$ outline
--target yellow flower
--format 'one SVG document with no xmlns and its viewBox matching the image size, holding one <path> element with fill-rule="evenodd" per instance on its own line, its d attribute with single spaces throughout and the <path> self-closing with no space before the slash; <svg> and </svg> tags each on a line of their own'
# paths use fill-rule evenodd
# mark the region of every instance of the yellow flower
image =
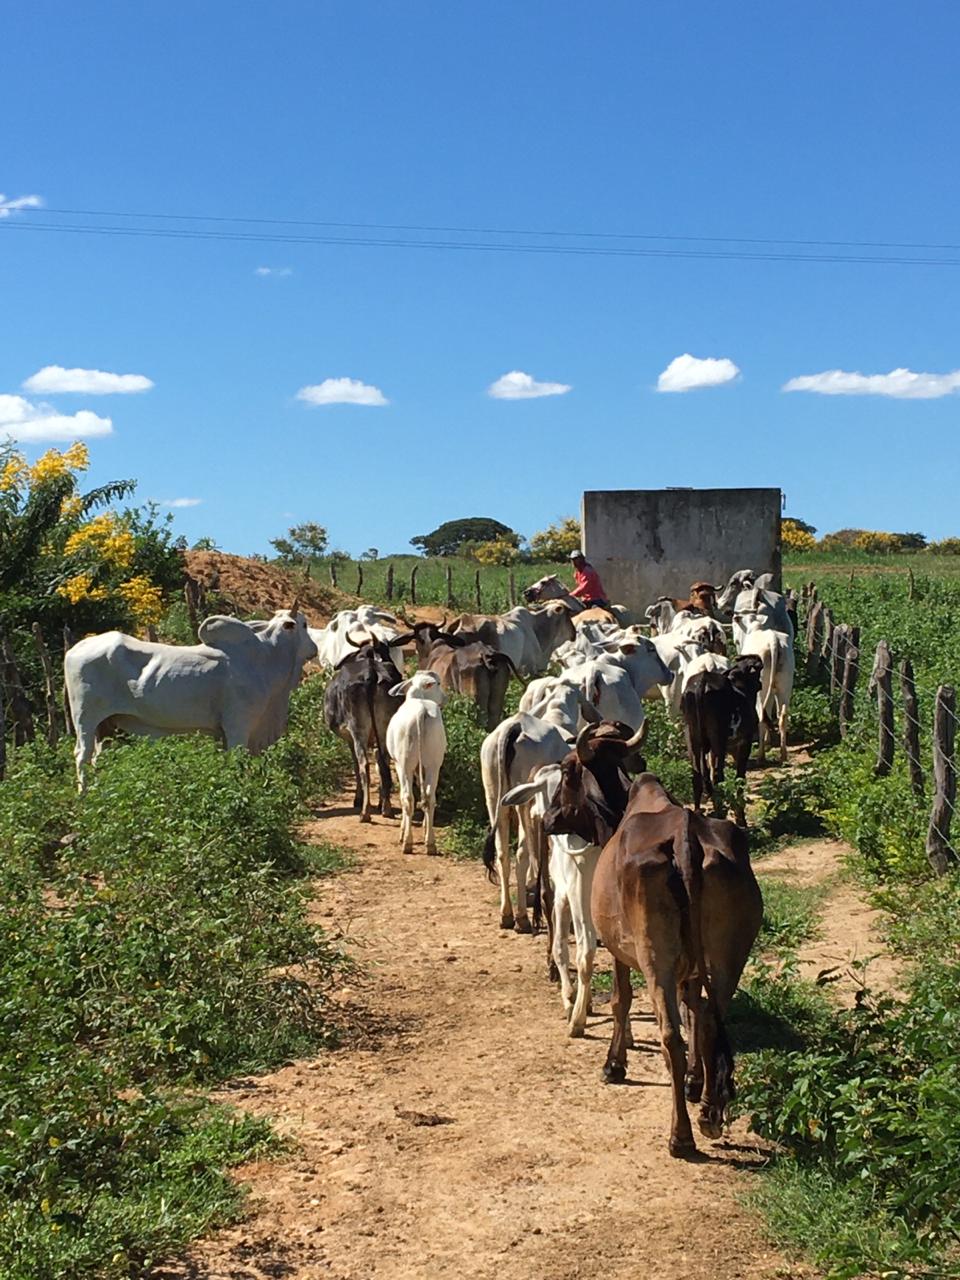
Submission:
<svg viewBox="0 0 960 1280">
<path fill-rule="evenodd" d="M 62 454 L 56 449 L 50 449 L 40 457 L 30 470 L 30 480 L 35 485 L 40 485 L 52 479 L 58 479 L 67 473 L 67 464 Z"/>
<path fill-rule="evenodd" d="M 89 465 L 89 450 L 87 445 L 81 441 L 77 441 L 69 447 L 63 456 L 66 464 L 71 470 L 80 471 L 88 469 Z"/>
<path fill-rule="evenodd" d="M 158 623 L 163 617 L 163 602 L 161 589 L 144 576 L 138 575 L 119 585 L 117 591 L 126 602 L 135 620 L 141 625 L 145 626 Z"/>
<path fill-rule="evenodd" d="M 135 542 L 133 536 L 114 513 L 106 513 L 96 517 L 69 535 L 65 545 L 65 554 L 71 555 L 88 548 L 95 552 L 101 559 L 120 569 L 129 568 L 135 553 Z"/>
<path fill-rule="evenodd" d="M 60 513 L 61 519 L 71 519 L 79 515 L 82 509 L 82 499 L 78 496 L 74 496 L 65 498 L 62 503 Z"/>
<path fill-rule="evenodd" d="M 71 604 L 76 604 L 85 599 L 96 600 L 106 599 L 109 593 L 106 586 L 92 587 L 92 575 L 88 573 L 81 573 L 65 581 L 57 587 L 57 593 L 67 598 Z"/>
<path fill-rule="evenodd" d="M 19 454 L 12 454 L 0 473 L 0 492 L 7 492 L 19 487 L 28 474 L 28 469 L 24 457 Z"/>
</svg>

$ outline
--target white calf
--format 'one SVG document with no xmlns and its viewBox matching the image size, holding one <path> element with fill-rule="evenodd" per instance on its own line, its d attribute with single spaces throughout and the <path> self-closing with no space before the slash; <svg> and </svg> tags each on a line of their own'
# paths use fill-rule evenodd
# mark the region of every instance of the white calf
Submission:
<svg viewBox="0 0 960 1280">
<path fill-rule="evenodd" d="M 768 629 L 754 622 L 754 629 L 747 632 L 743 638 L 740 652 L 742 656 L 753 654 L 763 659 L 763 667 L 758 704 L 759 731 L 758 762 L 763 765 L 771 726 L 776 722 L 779 734 L 781 762 L 787 762 L 787 740 L 788 710 L 794 682 L 795 660 L 792 639 L 788 633 Z"/>
<path fill-rule="evenodd" d="M 405 701 L 392 717 L 387 728 L 386 739 L 387 750 L 396 765 L 401 803 L 401 847 L 404 854 L 413 852 L 414 776 L 419 774 L 421 799 L 424 815 L 424 837 L 427 855 L 437 854 L 434 818 L 438 778 L 446 749 L 446 736 L 440 709 L 446 698 L 438 677 L 433 672 L 417 672 L 414 676 L 394 686 L 390 691 L 391 696 L 403 696 Z"/>
</svg>

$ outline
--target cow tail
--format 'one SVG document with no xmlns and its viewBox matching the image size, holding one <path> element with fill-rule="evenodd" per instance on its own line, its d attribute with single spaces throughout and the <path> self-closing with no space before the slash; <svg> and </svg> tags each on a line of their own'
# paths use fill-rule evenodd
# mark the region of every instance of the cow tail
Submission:
<svg viewBox="0 0 960 1280">
<path fill-rule="evenodd" d="M 774 685 L 777 664 L 775 651 L 769 662 L 764 659 L 761 681 L 760 708 L 760 715 L 761 721 L 769 726 L 772 722 L 768 716 L 767 709 Z"/>
<path fill-rule="evenodd" d="M 514 755 L 516 740 L 522 731 L 520 723 L 514 723 L 500 739 L 497 749 L 495 794 L 496 798 L 495 814 L 499 813 L 500 803 L 508 788 L 507 784 L 509 764 Z M 482 857 L 489 881 L 497 883 L 496 864 L 497 860 L 496 839 L 496 816 L 493 821 L 485 841 Z"/>
<path fill-rule="evenodd" d="M 502 659 L 508 666 L 511 673 L 518 681 L 523 689 L 526 689 L 528 681 L 523 677 L 508 654 L 504 653 L 498 653 L 498 658 Z"/>
<path fill-rule="evenodd" d="M 378 759 L 378 762 L 386 748 L 381 740 L 376 715 L 376 701 L 375 697 L 378 684 L 378 677 L 375 655 L 371 649 L 367 655 L 367 671 L 364 683 L 367 702 L 369 710 Z"/>
<path fill-rule="evenodd" d="M 713 1022 L 713 1031 L 711 1073 L 715 1082 L 714 1102 L 722 1115 L 735 1096 L 733 1054 L 722 1016 L 713 992 L 705 958 L 702 923 L 703 847 L 691 827 L 694 814 L 685 807 L 683 813 L 683 830 L 678 869 L 684 884 L 690 948 L 695 968 L 692 981 L 700 986 L 705 994 L 707 1014 Z"/>
<path fill-rule="evenodd" d="M 704 689 L 702 685 L 696 691 L 695 701 L 698 731 L 698 749 L 696 766 L 701 776 L 705 793 L 709 799 L 713 799 L 714 791 L 712 777 L 709 762 L 709 750 L 704 731 L 703 709 Z"/>
</svg>

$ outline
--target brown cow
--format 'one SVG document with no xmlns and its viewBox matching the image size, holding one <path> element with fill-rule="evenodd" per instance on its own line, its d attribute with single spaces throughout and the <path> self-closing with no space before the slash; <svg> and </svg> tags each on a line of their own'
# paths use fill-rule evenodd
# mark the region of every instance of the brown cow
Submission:
<svg viewBox="0 0 960 1280">
<path fill-rule="evenodd" d="M 573 834 L 603 847 L 593 882 L 591 909 L 594 925 L 616 961 L 612 1004 L 615 1026 L 603 1074 L 609 1084 L 625 1080 L 631 1000 L 630 967 L 643 971 L 659 1025 L 664 1056 L 672 1078 L 674 1104 L 669 1147 L 671 1155 L 689 1155 L 695 1148 L 683 1091 L 694 1102 L 707 1092 L 699 1117 L 700 1130 L 710 1137 L 720 1136 L 726 1107 L 734 1095 L 732 1053 L 722 1024 L 762 919 L 762 899 L 748 858 L 746 833 L 728 821 L 700 816 L 674 803 L 654 774 L 642 773 L 626 793 L 622 764 L 626 733 L 607 723 L 582 730 L 575 749 L 561 765 L 561 781 L 544 814 L 543 829 L 549 835 Z M 680 1014 L 682 1002 L 690 1034 L 689 1055 L 684 1054 Z"/>
<path fill-rule="evenodd" d="M 420 668 L 438 674 L 444 689 L 463 694 L 476 702 L 488 730 L 492 730 L 503 718 L 505 694 L 511 675 L 516 675 L 524 683 L 508 655 L 498 652 L 470 633 L 450 634 L 434 624 L 423 622 L 415 624 L 411 635 L 399 637 L 397 643 L 405 643 L 412 638 L 416 645 Z"/>
<path fill-rule="evenodd" d="M 664 1057 L 672 1076 L 673 1106 L 669 1151 L 674 1157 L 692 1154 L 695 1145 L 684 1095 L 695 1102 L 705 1094 L 698 1121 L 701 1132 L 712 1139 L 721 1136 L 726 1108 L 734 1096 L 733 1057 L 723 1022 L 762 919 L 762 898 L 750 864 L 746 833 L 734 823 L 697 814 L 674 803 L 654 775 L 642 774 L 633 784 L 623 822 L 601 855 L 592 889 L 592 913 L 596 927 L 615 960 L 615 983 L 612 1004 L 615 1025 L 603 1076 L 611 1083 L 621 1083 L 626 1077 L 626 1030 L 631 1000 L 630 967 L 642 970 L 658 1022 Z M 685 1009 L 690 1044 L 684 1053 L 680 1013 L 681 1002 Z"/>
</svg>

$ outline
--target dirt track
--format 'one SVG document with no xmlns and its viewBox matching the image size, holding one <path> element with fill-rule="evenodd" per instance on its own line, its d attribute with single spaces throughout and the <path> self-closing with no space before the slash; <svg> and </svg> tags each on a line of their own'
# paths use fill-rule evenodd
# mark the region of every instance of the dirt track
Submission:
<svg viewBox="0 0 960 1280">
<path fill-rule="evenodd" d="M 765 1155 L 741 1123 L 719 1144 L 700 1139 L 701 1158 L 694 1164 L 670 1159 L 666 1149 L 670 1094 L 654 1026 L 641 998 L 633 1025 L 639 1047 L 629 1055 L 629 1085 L 615 1089 L 600 1083 L 609 1025 L 606 1005 L 598 1004 L 584 1040 L 567 1039 L 558 996 L 545 977 L 544 939 L 501 933 L 496 926 L 496 896 L 476 865 L 398 854 L 395 823 L 379 819 L 365 829 L 346 810 L 333 808 L 313 825 L 314 835 L 355 850 L 357 867 L 321 885 L 316 914 L 323 923 L 344 929 L 367 975 L 339 996 L 346 1006 L 372 1014 L 377 1030 L 369 1042 L 307 1060 L 228 1092 L 230 1100 L 256 1113 L 270 1115 L 298 1146 L 290 1161 L 247 1166 L 238 1175 L 252 1190 L 249 1220 L 196 1247 L 188 1260 L 159 1274 L 222 1280 L 433 1277 L 463 1280 L 562 1280 L 599 1275 L 606 1280 L 811 1276 L 810 1269 L 785 1258 L 766 1242 L 757 1221 L 737 1200 Z"/>
</svg>

